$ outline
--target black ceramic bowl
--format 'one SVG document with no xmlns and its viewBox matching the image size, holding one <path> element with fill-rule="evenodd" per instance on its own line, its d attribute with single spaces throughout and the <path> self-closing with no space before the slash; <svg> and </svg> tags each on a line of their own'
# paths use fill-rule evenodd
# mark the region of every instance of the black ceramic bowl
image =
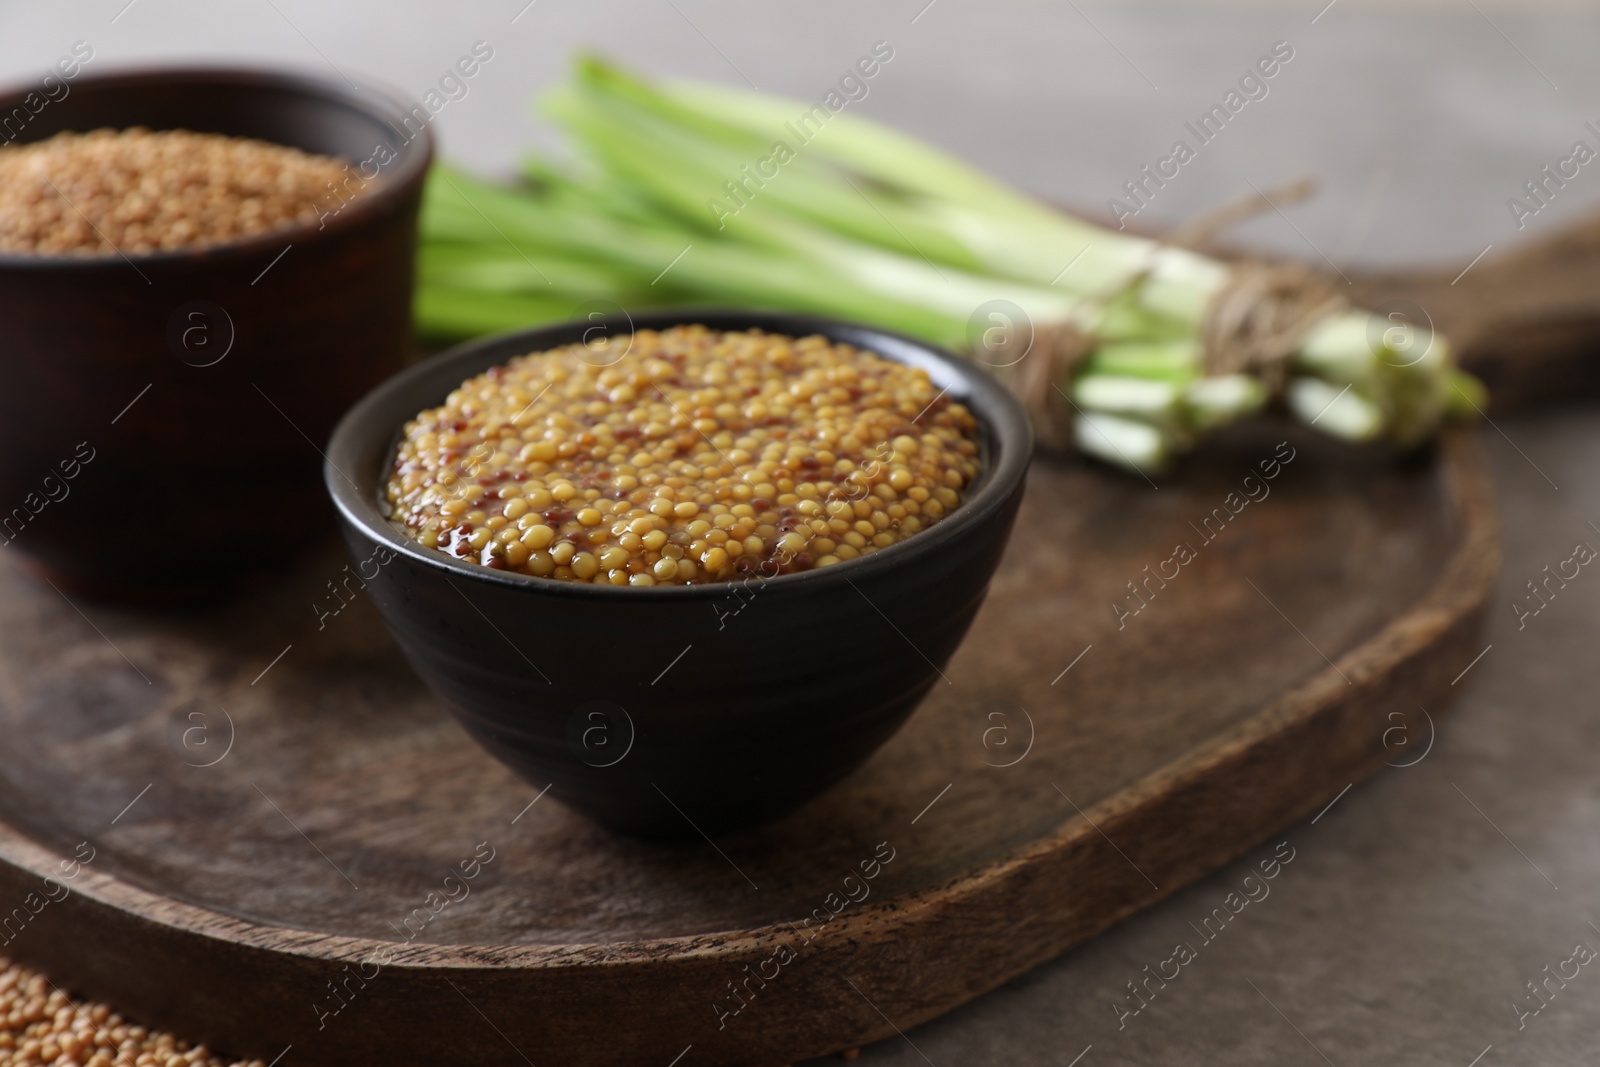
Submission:
<svg viewBox="0 0 1600 1067">
<path fill-rule="evenodd" d="M 1022 493 L 1033 441 L 1026 417 L 1012 396 L 981 370 L 920 341 L 862 326 L 781 313 L 677 310 L 633 317 L 632 327 L 659 329 L 688 322 L 798 336 L 818 334 L 921 368 L 973 411 L 981 427 L 983 472 L 960 505 L 937 524 L 881 552 L 821 569 L 756 582 L 638 588 L 562 582 L 495 570 L 422 548 L 387 520 L 381 495 L 402 425 L 470 377 L 519 355 L 594 337 L 595 322 L 579 322 L 517 332 L 460 346 L 383 383 L 343 418 L 329 446 L 325 474 L 350 552 L 383 619 L 416 670 L 479 742 L 526 780 L 614 829 L 647 836 L 694 835 L 755 824 L 790 810 L 857 767 L 899 727 L 933 684 L 972 622 L 1005 546 Z M 598 328 L 626 332 L 631 323 L 611 321 Z"/>
<path fill-rule="evenodd" d="M 214 247 L 124 256 L 71 257 L 0 254 L 0 540 L 30 557 L 58 585 L 95 594 L 145 599 L 212 593 L 251 574 L 270 570 L 334 526 L 321 483 L 319 447 L 347 407 L 402 365 L 409 354 L 413 248 L 422 183 L 431 152 L 430 130 L 397 97 L 317 77 L 236 69 L 175 69 L 101 74 L 90 69 L 56 86 L 44 104 L 35 84 L 0 93 L 1 141 L 23 144 L 63 131 L 139 125 L 257 138 L 349 160 L 346 196 L 372 176 L 377 183 L 347 205 L 332 193 L 318 207 L 321 220 Z"/>
</svg>

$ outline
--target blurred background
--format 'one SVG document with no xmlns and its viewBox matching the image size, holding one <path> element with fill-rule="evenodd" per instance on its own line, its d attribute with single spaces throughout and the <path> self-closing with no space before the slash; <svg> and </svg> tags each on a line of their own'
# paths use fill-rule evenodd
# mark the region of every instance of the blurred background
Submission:
<svg viewBox="0 0 1600 1067">
<path fill-rule="evenodd" d="M 1242 225 L 1238 239 L 1283 254 L 1344 264 L 1469 260 L 1486 246 L 1552 230 L 1600 202 L 1600 176 L 1581 175 L 1520 232 L 1505 202 L 1543 167 L 1563 157 L 1589 118 L 1600 119 L 1600 71 L 1592 57 L 1600 11 L 1569 3 L 1375 3 L 1368 0 L 1174 4 L 955 0 L 757 5 L 715 0 L 533 0 L 451 4 L 255 0 L 222 6 L 177 0 L 108 0 L 13 8 L 0 41 L 0 76 L 9 83 L 34 78 L 79 39 L 95 48 L 92 69 L 178 59 L 258 61 L 377 79 L 419 99 L 475 40 L 495 48 L 495 59 L 434 120 L 444 157 L 489 175 L 510 174 L 522 146 L 556 144 L 530 101 L 560 77 L 574 49 L 596 49 L 647 72 L 718 80 L 814 100 L 877 40 L 889 41 L 895 56 L 856 108 L 979 162 L 1017 185 L 1106 219 L 1106 200 L 1157 158 L 1276 41 L 1289 41 L 1295 59 L 1140 215 L 1140 224 L 1175 224 L 1245 193 L 1314 174 L 1322 188 L 1313 202 Z"/>
</svg>

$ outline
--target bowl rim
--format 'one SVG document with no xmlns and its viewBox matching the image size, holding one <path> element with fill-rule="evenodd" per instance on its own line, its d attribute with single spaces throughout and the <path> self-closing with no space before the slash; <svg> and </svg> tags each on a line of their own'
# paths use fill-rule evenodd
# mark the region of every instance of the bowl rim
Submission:
<svg viewBox="0 0 1600 1067">
<path fill-rule="evenodd" d="M 324 480 L 340 518 L 368 538 L 442 574 L 546 596 L 709 601 L 724 598 L 743 582 L 734 580 L 693 585 L 617 586 L 558 580 L 494 569 L 425 548 L 398 530 L 378 507 L 379 479 L 360 489 L 361 475 L 353 481 L 337 466 L 381 433 L 386 436 L 390 455 L 406 419 L 444 399 L 420 400 L 398 424 L 388 425 L 384 410 L 400 397 L 461 364 L 482 365 L 453 378 L 450 387 L 518 355 L 543 351 L 576 341 L 592 329 L 660 330 L 683 324 L 732 331 L 753 329 L 799 337 L 819 333 L 835 343 L 848 343 L 895 362 L 940 369 L 978 420 L 988 439 L 991 467 L 982 473 L 979 489 L 934 525 L 878 552 L 831 566 L 759 579 L 801 592 L 808 585 L 865 579 L 947 545 L 1003 507 L 1020 486 L 1033 456 L 1033 430 L 1025 411 L 1009 391 L 977 365 L 924 340 L 863 323 L 778 310 L 684 306 L 595 321 L 579 319 L 511 330 L 465 342 L 410 367 L 379 385 L 347 412 L 334 430 L 325 455 Z"/>
<path fill-rule="evenodd" d="M 0 251 L 0 270 L 85 271 L 130 263 L 141 266 L 209 263 L 232 258 L 249 258 L 280 247 L 285 240 L 292 244 L 321 240 L 360 226 L 393 209 L 396 203 L 414 194 L 428 170 L 435 152 L 431 122 L 408 140 L 392 145 L 397 155 L 395 168 L 366 195 L 355 199 L 330 218 L 270 230 L 238 240 L 155 252 L 82 255 L 43 255 Z M 209 85 L 252 86 L 286 96 L 305 96 L 358 111 L 393 130 L 399 117 L 412 113 L 408 98 L 394 87 L 363 77 L 347 83 L 308 69 L 247 64 L 186 63 L 179 61 L 168 64 L 114 66 L 84 73 L 71 80 L 74 91 L 90 86 L 135 88 L 166 85 L 192 85 L 198 89 Z M 36 82 L 12 82 L 0 87 L 0 114 L 38 89 Z M 39 143 L 18 138 L 6 145 Z"/>
</svg>

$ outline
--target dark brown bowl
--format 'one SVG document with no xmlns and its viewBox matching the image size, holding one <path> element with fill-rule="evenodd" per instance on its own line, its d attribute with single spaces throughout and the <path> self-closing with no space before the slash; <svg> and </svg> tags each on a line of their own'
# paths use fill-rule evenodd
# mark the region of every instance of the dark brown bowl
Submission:
<svg viewBox="0 0 1600 1067">
<path fill-rule="evenodd" d="M 356 189 L 361 166 L 385 145 L 394 159 L 367 165 L 378 184 L 345 206 L 330 195 L 319 221 L 215 247 L 144 255 L 97 257 L 0 256 L 0 545 L 21 552 L 62 588 L 133 599 L 164 599 L 217 592 L 275 568 L 333 525 L 320 481 L 321 447 L 341 414 L 360 396 L 401 367 L 409 349 L 414 245 L 422 182 L 432 151 L 430 133 L 396 96 L 315 77 L 239 69 L 172 69 L 77 76 L 66 94 L 33 112 L 22 104 L 37 86 L 0 93 L 0 115 L 30 114 L 15 141 L 35 141 L 63 130 L 142 126 L 252 137 L 350 160 Z"/>
<path fill-rule="evenodd" d="M 468 343 L 405 372 L 376 389 L 343 419 L 329 446 L 326 476 L 348 547 L 375 606 L 412 665 L 476 740 L 529 782 L 613 828 L 646 836 L 690 836 L 756 824 L 786 812 L 856 768 L 902 724 L 941 674 L 981 604 L 1016 517 L 1032 447 L 1030 424 L 1014 397 L 980 369 L 925 343 L 870 327 L 785 313 L 677 310 L 599 324 L 585 320 Z M 592 338 L 596 329 L 663 328 L 685 322 L 798 336 L 819 334 L 922 369 L 972 410 L 980 425 L 983 471 L 957 507 L 938 523 L 883 551 L 820 569 L 759 580 L 690 586 L 618 587 L 556 581 L 482 567 L 420 546 L 387 520 L 381 496 L 401 427 L 421 410 L 437 405 L 464 380 L 512 357 Z"/>
</svg>

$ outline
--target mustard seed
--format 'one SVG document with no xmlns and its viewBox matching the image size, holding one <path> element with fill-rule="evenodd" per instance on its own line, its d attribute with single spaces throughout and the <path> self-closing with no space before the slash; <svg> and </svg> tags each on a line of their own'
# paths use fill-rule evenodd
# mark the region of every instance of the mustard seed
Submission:
<svg viewBox="0 0 1600 1067">
<path fill-rule="evenodd" d="M 313 222 L 371 185 L 336 159 L 262 141 L 182 130 L 154 131 L 137 127 L 119 131 L 63 132 L 39 142 L 0 146 L 0 252 L 57 256 L 137 255 L 237 241 L 281 228 Z"/>
<path fill-rule="evenodd" d="M 0 957 L 0 1063 L 22 1067 L 99 1067 L 157 1065 L 185 1067 L 263 1067 L 262 1060 L 243 1062 L 217 1057 L 204 1046 L 193 1046 L 167 1033 L 130 1024 L 103 1004 L 74 1002 L 43 975 Z"/>
<path fill-rule="evenodd" d="M 937 388 L 924 371 L 817 336 L 802 338 L 684 326 L 525 355 L 462 383 L 443 403 L 407 422 L 386 489 L 391 517 L 421 544 L 480 564 L 553 579 L 639 586 L 727 581 L 755 573 L 789 573 L 834 564 L 891 546 L 928 527 L 955 507 L 980 470 L 975 417 Z"/>
</svg>

